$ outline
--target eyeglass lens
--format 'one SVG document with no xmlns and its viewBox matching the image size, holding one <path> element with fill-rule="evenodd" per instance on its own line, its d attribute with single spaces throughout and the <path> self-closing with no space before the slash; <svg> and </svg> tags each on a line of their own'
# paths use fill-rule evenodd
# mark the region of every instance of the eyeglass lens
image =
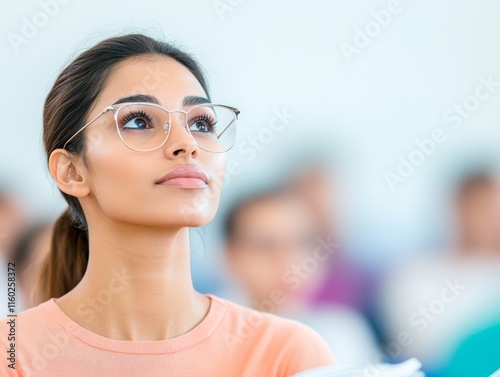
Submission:
<svg viewBox="0 0 500 377">
<path fill-rule="evenodd" d="M 117 128 L 124 143 L 130 148 L 138 150 L 150 150 L 161 146 L 168 137 L 173 116 L 160 107 L 144 104 L 126 104 L 115 113 Z M 213 152 L 224 152 L 228 150 L 234 145 L 236 137 L 236 115 L 231 109 L 217 105 L 209 105 L 191 108 L 185 116 L 187 127 L 199 147 L 205 150 Z"/>
</svg>

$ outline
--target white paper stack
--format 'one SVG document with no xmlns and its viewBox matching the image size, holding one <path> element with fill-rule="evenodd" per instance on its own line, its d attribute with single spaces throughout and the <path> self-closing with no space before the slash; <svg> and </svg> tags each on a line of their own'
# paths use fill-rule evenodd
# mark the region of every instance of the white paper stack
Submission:
<svg viewBox="0 0 500 377">
<path fill-rule="evenodd" d="M 396 364 L 374 363 L 360 363 L 322 367 L 306 371 L 294 375 L 291 377 L 375 377 L 424 377 L 425 375 L 420 370 L 422 365 L 415 357 L 404 362 Z"/>
</svg>

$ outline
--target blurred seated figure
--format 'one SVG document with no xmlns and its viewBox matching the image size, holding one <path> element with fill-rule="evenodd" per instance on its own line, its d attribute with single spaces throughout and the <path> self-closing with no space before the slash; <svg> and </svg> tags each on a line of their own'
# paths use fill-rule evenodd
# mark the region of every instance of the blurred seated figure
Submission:
<svg viewBox="0 0 500 377">
<path fill-rule="evenodd" d="M 12 253 L 12 249 L 21 233 L 23 232 L 27 222 L 26 216 L 22 207 L 22 206 L 17 198 L 9 192 L 0 190 L 0 261 L 6 263 L 10 260 Z"/>
<path fill-rule="evenodd" d="M 10 192 L 4 189 L 0 188 L 0 283 L 7 294 L 8 263 L 12 262 L 12 250 L 16 241 L 26 225 L 27 219 L 19 200 Z M 16 312 L 19 309 L 16 304 Z"/>
<path fill-rule="evenodd" d="M 453 211 L 451 215 L 455 228 L 454 239 L 448 250 L 431 254 L 416 260 L 412 260 L 387 277 L 382 285 L 379 300 L 380 313 L 388 341 L 395 341 L 404 334 L 406 344 L 400 344 L 398 356 L 402 358 L 414 356 L 420 359 L 428 370 L 439 373 L 451 359 L 462 339 L 488 323 L 500 320 L 500 184 L 496 177 L 488 173 L 479 172 L 463 178 L 452 195 Z M 474 365 L 481 363 L 481 354 L 477 352 L 477 359 L 469 355 L 460 365 L 474 369 Z"/>
<path fill-rule="evenodd" d="M 346 193 L 339 194 L 341 187 L 340 182 L 336 182 L 330 166 L 323 162 L 313 162 L 301 169 L 290 178 L 289 187 L 301 197 L 307 204 L 316 220 L 319 233 L 324 238 L 331 237 L 338 240 L 341 232 L 339 228 L 343 224 L 339 221 L 340 205 L 340 197 Z M 326 276 L 320 287 L 315 293 L 314 301 L 318 303 L 328 302 L 345 305 L 365 313 L 368 309 L 372 283 L 372 279 L 369 273 L 350 258 L 341 241 L 336 247 L 329 250 L 331 256 L 326 262 Z"/>
<path fill-rule="evenodd" d="M 326 340 L 339 363 L 355 362 L 374 358 L 378 351 L 370 329 L 363 317 L 354 310 L 344 305 L 332 305 L 312 306 L 312 300 L 325 279 L 326 267 L 336 245 L 335 239 L 321 236 L 317 220 L 307 202 L 294 192 L 285 188 L 267 192 L 246 199 L 231 210 L 226 221 L 226 236 L 225 257 L 230 275 L 237 284 L 228 284 L 233 292 L 225 292 L 232 299 L 244 305 L 300 321 L 316 330 Z"/>
<path fill-rule="evenodd" d="M 36 283 L 40 268 L 42 262 L 49 253 L 52 234 L 52 225 L 44 222 L 31 227 L 21 235 L 13 250 L 12 260 L 16 262 L 16 275 L 18 294 L 18 300 L 17 311 L 28 309 L 38 304 L 36 296 Z"/>
</svg>

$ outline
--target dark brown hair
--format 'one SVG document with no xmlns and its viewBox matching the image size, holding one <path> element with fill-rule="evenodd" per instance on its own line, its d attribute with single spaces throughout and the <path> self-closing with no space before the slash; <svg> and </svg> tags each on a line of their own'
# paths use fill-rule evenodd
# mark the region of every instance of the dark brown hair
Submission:
<svg viewBox="0 0 500 377">
<path fill-rule="evenodd" d="M 55 149 L 62 148 L 68 139 L 83 126 L 90 110 L 105 85 L 108 78 L 116 64 L 130 58 L 153 55 L 170 57 L 186 67 L 198 80 L 209 99 L 209 92 L 203 72 L 193 57 L 168 43 L 156 40 L 141 34 L 129 34 L 104 40 L 81 54 L 68 65 L 57 78 L 46 99 L 43 117 L 43 138 L 47 159 Z M 55 223 L 50 253 L 41 268 L 36 301 L 41 302 L 53 297 L 60 297 L 75 287 L 84 275 L 88 261 L 89 249 L 87 223 L 81 205 L 76 197 L 61 193 L 68 204 L 67 208 Z M 73 139 L 66 149 L 75 156 L 82 156 L 85 163 L 85 131 Z"/>
</svg>

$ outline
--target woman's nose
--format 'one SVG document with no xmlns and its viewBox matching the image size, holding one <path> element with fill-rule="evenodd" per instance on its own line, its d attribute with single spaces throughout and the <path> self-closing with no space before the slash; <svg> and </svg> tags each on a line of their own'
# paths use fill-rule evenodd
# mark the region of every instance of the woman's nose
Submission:
<svg viewBox="0 0 500 377">
<path fill-rule="evenodd" d="M 199 149 L 198 148 L 196 141 L 187 127 L 186 118 L 186 114 L 182 113 L 175 113 L 170 116 L 169 134 L 168 138 L 166 142 L 166 153 L 169 155 L 178 154 L 182 151 L 191 154 Z"/>
</svg>

